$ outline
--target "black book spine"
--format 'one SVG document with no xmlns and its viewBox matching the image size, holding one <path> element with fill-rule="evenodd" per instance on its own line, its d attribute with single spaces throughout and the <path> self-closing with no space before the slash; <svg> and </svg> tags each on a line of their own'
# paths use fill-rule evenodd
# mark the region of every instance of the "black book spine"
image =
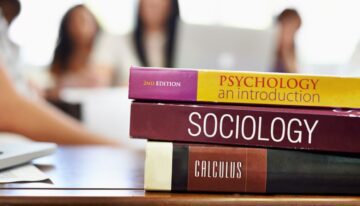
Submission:
<svg viewBox="0 0 360 206">
<path fill-rule="evenodd" d="M 161 173 L 167 168 L 156 167 L 157 172 L 151 166 L 147 166 L 145 173 L 148 173 L 145 184 L 147 190 L 195 191 L 202 192 L 229 192 L 252 193 L 293 194 L 360 194 L 360 156 L 352 156 L 285 150 L 254 148 L 220 146 L 158 142 L 148 142 L 147 154 L 152 156 L 151 161 L 161 161 L 171 158 L 165 157 L 163 152 L 159 152 L 159 146 L 156 151 L 150 149 L 152 144 L 168 144 L 171 148 L 166 156 L 172 155 L 171 161 L 171 172 L 169 186 L 165 188 L 155 187 L 157 178 L 163 180 Z M 153 165 L 153 162 L 147 162 L 146 165 Z M 156 152 L 160 153 L 156 156 Z"/>
</svg>

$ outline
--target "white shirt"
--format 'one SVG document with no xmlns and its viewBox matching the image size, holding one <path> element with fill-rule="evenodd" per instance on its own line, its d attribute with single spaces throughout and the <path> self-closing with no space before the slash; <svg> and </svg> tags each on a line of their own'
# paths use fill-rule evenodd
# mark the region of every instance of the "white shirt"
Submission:
<svg viewBox="0 0 360 206">
<path fill-rule="evenodd" d="M 11 40 L 8 35 L 8 24 L 4 17 L 3 17 L 1 9 L 0 10 L 0 64 L 2 64 L 6 70 L 15 86 L 18 91 L 22 94 L 28 96 L 32 95 L 30 90 L 24 79 L 23 75 L 20 69 L 21 68 L 19 62 L 20 62 L 19 57 L 20 50 L 18 45 L 11 41 Z"/>
<path fill-rule="evenodd" d="M 164 32 L 150 32 L 152 33 L 147 33 L 145 36 L 145 47 L 147 58 L 147 59 L 149 66 L 154 67 L 164 67 L 165 65 L 165 59 L 164 52 L 166 41 L 165 35 Z"/>
<path fill-rule="evenodd" d="M 133 47 L 131 36 L 130 34 L 122 35 L 112 35 L 104 33 L 99 36 L 93 51 L 91 59 L 97 64 L 102 64 L 109 65 L 115 68 L 115 83 L 118 85 L 128 85 L 130 68 L 132 65 L 139 66 L 140 64 L 138 59 L 135 54 Z"/>
<path fill-rule="evenodd" d="M 18 65 L 19 57 L 19 47 L 13 42 L 12 42 L 8 36 L 8 24 L 4 17 L 3 18 L 2 13 L 0 9 L 0 60 L 10 74 L 11 78 L 15 81 L 19 78 L 20 74 Z"/>
</svg>

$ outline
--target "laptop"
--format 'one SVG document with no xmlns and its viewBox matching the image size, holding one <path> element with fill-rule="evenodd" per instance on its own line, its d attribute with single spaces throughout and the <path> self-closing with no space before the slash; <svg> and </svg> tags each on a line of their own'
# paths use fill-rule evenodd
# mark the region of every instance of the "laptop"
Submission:
<svg viewBox="0 0 360 206">
<path fill-rule="evenodd" d="M 51 154 L 55 151 L 57 146 L 53 143 L 37 142 L 25 142 L 21 143 L 10 143 L 0 144 L 0 170 L 11 167 L 23 164 L 29 162 L 34 159 L 45 156 Z"/>
<path fill-rule="evenodd" d="M 175 66 L 181 68 L 191 68 L 214 69 L 232 70 L 255 71 L 262 72 L 271 71 L 273 67 L 275 59 L 276 37 L 276 28 L 272 28 L 261 30 L 230 27 L 191 24 L 180 22 L 177 35 L 177 41 L 175 53 Z"/>
</svg>

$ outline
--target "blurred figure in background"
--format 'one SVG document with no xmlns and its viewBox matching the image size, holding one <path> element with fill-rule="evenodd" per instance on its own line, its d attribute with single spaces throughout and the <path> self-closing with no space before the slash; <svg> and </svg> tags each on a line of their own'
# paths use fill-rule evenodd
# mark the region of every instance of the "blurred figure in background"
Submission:
<svg viewBox="0 0 360 206">
<path fill-rule="evenodd" d="M 18 45 L 13 42 L 9 37 L 8 33 L 9 29 L 8 29 L 15 18 L 19 15 L 21 8 L 20 2 L 17 0 L 0 0 L 0 59 L 7 67 L 9 73 L 10 73 L 12 80 L 18 83 L 23 83 L 22 81 L 18 63 L 19 63 L 19 49 Z"/>
<path fill-rule="evenodd" d="M 18 58 L 18 47 L 8 39 L 8 28 L 10 24 L 20 12 L 20 2 L 17 0 L 0 0 L 0 89 L 0 132 L 9 132 L 23 135 L 37 141 L 45 141 L 54 142 L 60 144 L 95 144 L 120 145 L 118 141 L 106 138 L 92 133 L 85 129 L 80 123 L 56 110 L 40 99 L 30 99 L 20 86 L 20 93 L 18 84 L 26 86 L 23 79 L 19 79 L 13 74 L 18 74 L 17 68 Z M 10 79 L 8 73 L 12 74 Z"/>
<path fill-rule="evenodd" d="M 179 6 L 177 0 L 140 0 L 137 13 L 134 32 L 117 36 L 107 34 L 101 36 L 100 40 L 96 46 L 94 57 L 95 61 L 108 65 L 114 69 L 114 80 L 117 86 L 124 86 L 128 85 L 129 75 L 129 69 L 131 65 L 140 66 L 173 67 L 177 25 L 179 17 Z"/>
<path fill-rule="evenodd" d="M 133 39 L 137 56 L 140 62 L 144 66 L 169 67 L 173 67 L 177 24 L 179 17 L 179 6 L 177 0 L 140 0 L 138 10 L 137 19 L 133 35 Z"/>
<path fill-rule="evenodd" d="M 58 40 L 50 70 L 54 83 L 53 88 L 50 89 L 48 93 L 48 99 L 57 99 L 61 89 L 68 87 L 103 87 L 112 85 L 112 70 L 109 66 L 98 64 L 92 60 L 92 56 L 93 48 L 101 31 L 94 15 L 83 5 L 77 5 L 69 10 L 63 17 L 60 27 Z"/>
<path fill-rule="evenodd" d="M 295 40 L 296 34 L 300 27 L 302 22 L 299 14 L 296 10 L 292 9 L 285 9 L 278 17 L 277 19 L 279 31 L 278 30 L 277 48 L 275 70 L 277 72 L 286 72 L 293 73 L 297 72 L 297 64 L 296 53 Z"/>
</svg>

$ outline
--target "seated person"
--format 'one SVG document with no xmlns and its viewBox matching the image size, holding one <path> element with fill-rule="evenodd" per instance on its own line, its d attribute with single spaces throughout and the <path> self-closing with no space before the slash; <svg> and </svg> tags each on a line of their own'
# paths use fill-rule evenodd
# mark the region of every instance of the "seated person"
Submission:
<svg viewBox="0 0 360 206">
<path fill-rule="evenodd" d="M 19 72 L 16 70 L 17 54 L 18 47 L 9 40 L 8 35 L 8 27 L 13 20 L 20 12 L 20 2 L 17 0 L 0 0 L 0 89 L 0 132 L 8 132 L 23 135 L 37 141 L 45 141 L 54 142 L 60 144 L 94 144 L 119 145 L 119 142 L 114 140 L 105 138 L 89 132 L 81 124 L 69 117 L 61 113 L 44 102 L 39 99 L 32 100 L 20 94 L 14 84 L 19 85 L 26 85 L 22 79 L 16 78 Z"/>
<path fill-rule="evenodd" d="M 174 55 L 177 27 L 179 16 L 179 6 L 177 0 L 140 0 L 138 8 L 137 21 L 136 20 L 135 30 L 133 34 L 134 46 L 135 47 L 137 56 L 143 66 L 162 67 L 172 67 L 174 62 Z"/>
<path fill-rule="evenodd" d="M 58 98 L 58 95 L 61 89 L 68 87 L 97 87 L 112 86 L 112 69 L 105 65 L 98 65 L 92 61 L 91 56 L 94 44 L 100 32 L 99 26 L 93 14 L 83 5 L 79 5 L 72 8 L 66 13 L 61 22 L 58 40 L 50 70 L 52 76 L 54 81 L 53 87 L 49 89 L 47 98 L 53 100 Z"/>
<path fill-rule="evenodd" d="M 129 73 L 130 66 L 173 67 L 175 54 L 176 36 L 179 18 L 179 6 L 177 0 L 140 0 L 138 4 L 134 31 L 120 36 L 104 35 L 101 36 L 100 40 L 96 46 L 94 58 L 98 62 L 109 65 L 114 69 L 114 77 L 116 85 L 123 86 L 128 85 Z"/>
<path fill-rule="evenodd" d="M 301 18 L 299 14 L 296 10 L 292 9 L 285 9 L 277 18 L 279 28 L 278 37 L 275 70 L 277 72 L 297 73 L 297 69 L 296 48 L 295 45 L 295 37 L 297 32 L 301 26 Z"/>
</svg>

